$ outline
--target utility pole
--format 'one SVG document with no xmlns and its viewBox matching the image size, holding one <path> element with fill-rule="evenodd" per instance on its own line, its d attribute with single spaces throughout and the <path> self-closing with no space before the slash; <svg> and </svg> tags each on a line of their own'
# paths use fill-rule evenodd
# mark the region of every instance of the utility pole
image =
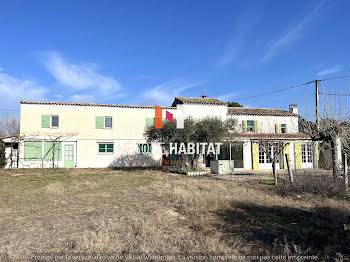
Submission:
<svg viewBox="0 0 350 262">
<path fill-rule="evenodd" d="M 319 80 L 315 80 L 315 99 L 316 99 L 315 104 L 315 108 L 316 126 L 317 130 L 319 131 L 319 88 L 318 84 Z M 318 168 L 317 157 L 316 155 L 317 145 L 318 142 L 314 142 L 312 143 L 313 149 L 313 168 Z"/>
<path fill-rule="evenodd" d="M 318 81 L 320 80 L 315 80 L 315 90 L 316 88 L 315 96 L 316 102 L 315 102 L 316 118 L 316 122 L 317 130 L 319 130 L 319 90 Z"/>
</svg>

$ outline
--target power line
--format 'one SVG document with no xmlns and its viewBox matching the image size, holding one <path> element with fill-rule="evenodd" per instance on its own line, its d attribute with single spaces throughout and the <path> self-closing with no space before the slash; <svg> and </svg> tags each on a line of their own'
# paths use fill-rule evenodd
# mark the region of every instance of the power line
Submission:
<svg viewBox="0 0 350 262">
<path fill-rule="evenodd" d="M 285 88 L 272 91 L 264 93 L 259 94 L 257 95 L 245 97 L 237 99 L 234 100 L 237 101 L 245 100 L 253 98 L 267 95 L 283 91 L 290 89 L 292 89 L 303 86 L 310 84 L 315 82 L 316 80 L 314 80 L 312 81 L 297 85 Z M 323 79 L 317 80 L 318 81 L 325 81 L 339 79 L 345 78 L 349 78 L 350 76 L 350 75 L 343 75 L 345 76 L 340 76 L 336 77 Z"/>
<path fill-rule="evenodd" d="M 310 81 L 312 82 L 309 82 L 293 86 L 285 88 L 272 91 L 256 95 L 242 98 L 238 99 L 235 100 L 237 101 L 244 100 L 257 97 L 271 94 L 283 91 L 290 89 L 291 89 L 307 85 L 314 82 L 315 81 Z"/>
<path fill-rule="evenodd" d="M 350 96 L 350 94 L 343 94 L 329 93 L 323 93 L 319 92 L 319 94 L 325 95 L 336 96 Z"/>
<path fill-rule="evenodd" d="M 317 80 L 320 81 L 325 81 L 338 79 L 350 77 L 350 75 L 343 75 L 345 76 L 341 76 L 330 78 Z"/>
</svg>

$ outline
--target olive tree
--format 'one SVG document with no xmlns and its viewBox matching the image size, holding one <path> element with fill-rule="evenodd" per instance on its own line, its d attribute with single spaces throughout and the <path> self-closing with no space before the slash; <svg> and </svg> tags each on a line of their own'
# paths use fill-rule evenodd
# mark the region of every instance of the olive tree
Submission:
<svg viewBox="0 0 350 262">
<path fill-rule="evenodd" d="M 233 119 L 224 120 L 214 117 L 206 117 L 208 118 L 198 119 L 186 118 L 184 121 L 184 129 L 176 129 L 176 119 L 172 122 L 165 120 L 163 122 L 162 129 L 156 129 L 154 126 L 146 127 L 144 134 L 148 142 L 156 142 L 167 145 L 171 143 L 184 143 L 187 147 L 187 143 L 215 143 L 224 141 L 230 133 L 235 132 L 237 124 L 237 120 Z M 186 155 L 187 158 L 190 157 L 194 160 L 194 168 L 198 168 L 197 162 L 198 164 L 201 155 L 196 153 L 190 156 Z"/>
</svg>

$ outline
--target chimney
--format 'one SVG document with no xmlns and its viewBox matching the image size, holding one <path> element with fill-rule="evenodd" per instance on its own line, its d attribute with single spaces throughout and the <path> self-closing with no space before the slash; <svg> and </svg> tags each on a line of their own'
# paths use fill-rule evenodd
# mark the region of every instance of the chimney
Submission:
<svg viewBox="0 0 350 262">
<path fill-rule="evenodd" d="M 202 98 L 207 98 L 207 95 L 202 95 Z"/>
<path fill-rule="evenodd" d="M 289 112 L 291 113 L 298 114 L 298 105 L 296 104 L 290 104 L 289 107 Z"/>
</svg>

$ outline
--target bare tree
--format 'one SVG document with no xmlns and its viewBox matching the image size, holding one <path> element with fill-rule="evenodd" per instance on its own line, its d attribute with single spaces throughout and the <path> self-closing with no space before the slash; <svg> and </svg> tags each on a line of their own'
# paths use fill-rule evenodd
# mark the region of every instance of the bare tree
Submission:
<svg viewBox="0 0 350 262">
<path fill-rule="evenodd" d="M 294 182 L 294 178 L 292 169 L 290 161 L 288 154 L 285 154 L 285 159 L 287 167 L 289 179 L 292 184 Z"/>
<path fill-rule="evenodd" d="M 19 118 L 17 115 L 13 115 L 11 116 L 6 114 L 1 118 L 0 119 L 0 137 L 8 136 L 12 135 L 19 134 L 20 131 Z"/>
<path fill-rule="evenodd" d="M 325 90 L 320 92 L 323 98 L 320 102 L 322 108 L 318 117 L 316 116 L 315 121 L 312 121 L 313 117 L 309 117 L 311 115 L 308 111 L 303 118 L 300 118 L 299 124 L 301 132 L 308 134 L 313 141 L 328 142 L 331 148 L 333 176 L 337 178 L 340 174 L 340 170 L 342 165 L 342 153 L 347 154 L 349 153 L 350 136 L 349 113 L 349 105 L 348 100 L 349 94 L 341 93 L 328 93 Z M 307 110 L 308 106 L 305 107 Z"/>
<path fill-rule="evenodd" d="M 283 161 L 283 151 L 284 149 L 289 143 L 279 140 L 267 139 L 262 138 L 258 140 L 259 146 L 266 156 L 269 163 L 271 163 L 272 167 L 273 176 L 274 180 L 274 184 L 277 185 L 278 183 L 278 179 L 276 169 L 276 164 L 281 161 Z"/>
</svg>

